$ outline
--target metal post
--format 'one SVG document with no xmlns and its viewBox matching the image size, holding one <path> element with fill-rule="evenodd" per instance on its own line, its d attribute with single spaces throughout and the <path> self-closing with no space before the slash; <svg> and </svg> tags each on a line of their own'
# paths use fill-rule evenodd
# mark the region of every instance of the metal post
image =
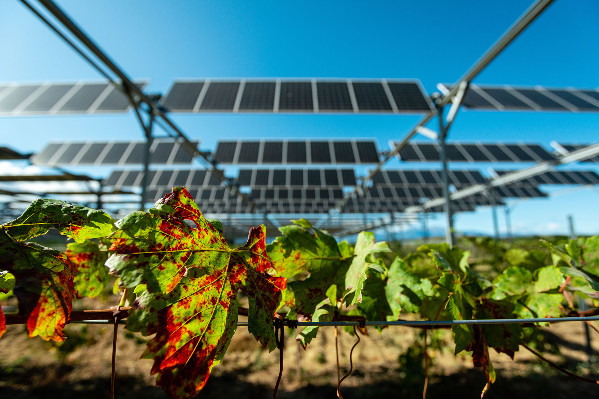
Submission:
<svg viewBox="0 0 599 399">
<path fill-rule="evenodd" d="M 450 246 L 454 246 L 454 235 L 453 218 L 449 188 L 448 169 L 446 151 L 446 137 L 448 132 L 448 128 L 444 121 L 443 112 L 443 105 L 437 105 L 437 115 L 439 122 L 439 132 L 440 156 L 442 167 L 442 178 L 444 202 L 443 206 L 446 217 L 446 223 L 445 240 Z"/>
<path fill-rule="evenodd" d="M 494 190 L 493 188 L 490 188 L 488 192 L 487 193 L 490 199 L 491 199 L 492 209 L 492 215 L 494 231 L 494 236 L 495 240 L 499 240 L 500 237 L 499 230 L 497 211 L 497 203 Z"/>
<path fill-rule="evenodd" d="M 588 358 L 589 364 L 593 363 L 594 359 L 593 349 L 591 343 L 590 330 L 588 325 L 584 321 L 583 324 L 585 332 L 586 342 L 586 351 Z M 570 213 L 567 217 L 569 233 L 569 237 L 573 240 L 577 238 L 575 231 L 573 217 Z M 579 297 L 578 302 L 579 310 L 583 311 L 587 310 L 587 305 L 583 297 Z"/>
<path fill-rule="evenodd" d="M 422 223 L 422 230 L 423 240 L 425 244 L 428 242 L 429 233 L 428 232 L 428 215 L 425 210 L 425 212 L 422 215 L 422 219 L 421 217 Z"/>
<path fill-rule="evenodd" d="M 97 198 L 97 202 L 96 206 L 98 210 L 101 210 L 103 207 L 102 194 L 103 188 L 103 184 L 101 179 L 99 180 L 98 181 L 99 187 L 97 193 L 96 191 Z"/>
<path fill-rule="evenodd" d="M 506 236 L 508 240 L 512 238 L 511 221 L 511 208 L 506 204 L 504 209 L 505 211 L 506 232 Z"/>
<path fill-rule="evenodd" d="M 577 237 L 575 233 L 573 218 L 573 217 L 571 214 L 567 216 L 567 217 L 569 232 L 570 239 L 576 239 Z"/>
<path fill-rule="evenodd" d="M 145 210 L 145 205 L 147 201 L 148 197 L 147 189 L 149 184 L 148 180 L 150 160 L 150 150 L 153 143 L 153 132 L 152 134 L 153 127 L 154 117 L 152 113 L 151 113 L 147 124 L 142 124 L 146 138 L 144 156 L 143 172 L 141 185 L 142 187 L 142 192 L 140 202 L 140 210 Z"/>
</svg>

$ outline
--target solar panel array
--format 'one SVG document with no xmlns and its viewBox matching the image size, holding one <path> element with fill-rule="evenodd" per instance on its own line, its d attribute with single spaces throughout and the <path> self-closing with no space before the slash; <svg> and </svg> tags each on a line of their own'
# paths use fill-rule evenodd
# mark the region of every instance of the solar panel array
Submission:
<svg viewBox="0 0 599 399">
<path fill-rule="evenodd" d="M 593 171 L 549 171 L 528 178 L 519 182 L 519 183 L 537 186 L 535 185 L 599 185 L 599 175 Z M 512 172 L 507 170 L 496 170 L 495 172 L 500 176 Z"/>
<path fill-rule="evenodd" d="M 513 143 L 487 143 L 478 142 L 474 143 L 446 143 L 446 156 L 448 161 L 454 162 L 538 162 L 555 160 L 555 157 L 537 144 Z M 410 142 L 398 153 L 402 161 L 411 162 L 436 162 L 440 161 L 440 145 L 436 143 L 426 142 Z"/>
<path fill-rule="evenodd" d="M 343 80 L 319 79 L 289 80 L 250 80 L 243 79 L 223 81 L 204 80 L 192 81 L 175 81 L 165 98 L 164 106 L 172 112 L 299 112 L 310 113 L 319 112 L 332 113 L 355 112 L 403 113 L 426 112 L 431 111 L 431 106 L 418 81 L 375 80 L 363 81 L 347 79 Z"/>
<path fill-rule="evenodd" d="M 39 153 L 32 157 L 32 162 L 36 164 L 49 165 L 104 165 L 113 164 L 117 165 L 134 164 L 143 164 L 146 142 L 120 142 L 116 141 L 102 142 L 89 142 L 82 142 L 50 143 Z M 185 148 L 183 144 L 170 140 L 163 140 L 155 139 L 152 144 L 150 150 L 150 162 L 158 164 L 183 164 L 192 162 L 193 157 L 189 150 Z"/>
<path fill-rule="evenodd" d="M 497 86 L 482 86 L 471 84 L 463 101 L 465 107 L 471 109 L 494 110 L 550 111 L 587 112 L 599 112 L 599 90 L 589 89 L 556 89 L 541 87 L 515 87 L 507 85 Z"/>
<path fill-rule="evenodd" d="M 373 177 L 373 184 L 377 186 L 406 186 L 410 187 L 415 186 L 442 186 L 442 170 L 425 170 L 419 169 L 417 170 L 382 170 Z M 479 171 L 473 170 L 448 170 L 448 176 L 449 184 L 457 186 L 461 186 L 484 183 L 486 180 Z"/>
<path fill-rule="evenodd" d="M 256 141 L 239 140 L 235 141 L 219 141 L 214 157 L 218 163 L 227 164 L 363 164 L 380 162 L 375 140 L 332 140 L 314 141 L 308 140 Z"/>
<path fill-rule="evenodd" d="M 40 114 L 44 115 L 61 114 L 89 114 L 126 112 L 131 106 L 126 96 L 109 83 L 80 83 L 58 84 L 53 83 L 35 84 L 20 84 L 16 83 L 0 84 L 0 116 L 23 116 Z M 137 85 L 141 90 L 147 83 L 138 81 Z"/>
<path fill-rule="evenodd" d="M 588 146 L 590 144 L 561 144 L 560 142 L 560 146 L 562 147 L 569 152 L 570 152 L 582 149 Z M 584 160 L 578 162 L 591 163 L 599 163 L 599 155 L 598 155 L 591 157 Z"/>
<path fill-rule="evenodd" d="M 239 170 L 237 183 L 241 186 L 260 187 L 271 187 L 275 186 L 294 187 L 333 187 L 354 186 L 356 182 L 355 174 L 353 169 L 288 169 L 243 169 Z"/>
<path fill-rule="evenodd" d="M 203 187 L 219 187 L 221 184 L 221 180 L 213 175 L 210 171 L 197 169 L 179 169 L 175 170 L 149 170 L 147 181 L 149 188 L 153 188 L 160 187 L 169 191 L 172 187 L 183 186 L 189 189 Z M 141 187 L 143 176 L 143 171 L 137 170 L 116 170 L 104 181 L 104 185 L 112 187 L 116 189 L 123 187 Z"/>
</svg>

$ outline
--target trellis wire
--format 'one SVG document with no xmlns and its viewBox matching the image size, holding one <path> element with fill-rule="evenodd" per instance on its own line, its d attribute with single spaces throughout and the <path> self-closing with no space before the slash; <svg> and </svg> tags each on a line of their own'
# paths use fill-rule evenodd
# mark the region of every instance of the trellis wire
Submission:
<svg viewBox="0 0 599 399">
<path fill-rule="evenodd" d="M 320 327 L 331 326 L 358 326 L 362 325 L 369 326 L 396 326 L 419 327 L 443 327 L 455 325 L 486 325 L 507 324 L 550 323 L 583 321 L 599 321 L 599 316 L 592 316 L 588 317 L 573 317 L 551 318 L 504 319 L 457 320 L 425 321 L 398 320 L 390 321 L 335 321 L 325 322 L 303 321 L 293 322 L 293 324 L 299 327 L 316 326 Z M 76 323 L 91 324 L 113 324 L 113 320 L 80 320 L 69 322 L 72 324 Z M 248 326 L 248 321 L 238 321 L 237 326 Z M 119 323 L 125 323 L 127 320 L 119 320 Z"/>
</svg>

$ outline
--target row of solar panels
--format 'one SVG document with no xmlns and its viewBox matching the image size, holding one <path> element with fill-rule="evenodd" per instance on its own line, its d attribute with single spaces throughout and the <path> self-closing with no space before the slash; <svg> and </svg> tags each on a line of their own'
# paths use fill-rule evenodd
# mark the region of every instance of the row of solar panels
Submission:
<svg viewBox="0 0 599 399">
<path fill-rule="evenodd" d="M 314 193 L 310 190 L 297 190 L 301 192 L 301 197 L 284 200 L 280 198 L 267 198 L 265 194 L 254 201 L 258 211 L 276 214 L 285 213 L 303 213 L 314 214 L 330 212 L 339 202 L 322 194 L 328 191 L 331 197 L 334 190 L 318 190 Z M 238 197 L 234 196 L 228 189 L 220 188 L 190 190 L 190 194 L 195 198 L 204 213 L 251 213 L 252 209 Z M 367 200 L 360 198 L 351 198 L 343 209 L 343 213 L 376 213 L 403 212 L 407 207 L 421 204 L 418 198 L 403 198 L 399 200 L 384 198 L 379 199 L 371 198 Z M 473 211 L 477 206 L 486 205 L 499 205 L 504 203 L 500 200 L 492 199 L 482 196 L 473 196 L 468 198 L 452 202 L 455 212 Z M 157 200 L 163 196 L 165 191 L 161 190 L 149 191 L 150 197 Z M 443 207 L 437 207 L 426 211 L 431 212 L 443 212 Z"/>
<path fill-rule="evenodd" d="M 380 156 L 375 140 L 281 140 L 265 141 L 238 140 L 218 142 L 214 157 L 216 162 L 226 164 L 375 164 L 379 162 Z M 112 164 L 119 165 L 143 163 L 146 143 L 141 141 L 123 142 L 114 141 L 104 142 L 89 142 L 71 142 L 49 143 L 42 151 L 31 158 L 32 162 L 42 165 L 97 165 Z M 555 156 L 537 144 L 523 143 L 511 143 L 456 142 L 446 144 L 447 159 L 451 162 L 539 162 L 556 160 Z M 150 149 L 150 162 L 156 164 L 180 164 L 191 163 L 193 159 L 192 149 L 185 148 L 183 144 L 169 139 L 154 139 Z M 399 153 L 401 160 L 408 162 L 440 162 L 440 151 L 438 143 L 426 142 L 409 142 Z M 6 151 L 0 151 L 0 159 L 16 159 L 23 156 L 3 146 Z M 562 144 L 560 150 L 573 151 L 581 148 L 585 145 Z M 583 161 L 586 162 L 599 162 L 599 155 Z"/>
<path fill-rule="evenodd" d="M 41 114 L 103 113 L 111 113 L 126 112 L 130 106 L 130 102 L 124 94 L 109 83 L 81 83 L 59 84 L 48 83 L 42 84 L 0 84 L 0 116 L 30 115 Z M 147 82 L 137 82 L 137 86 L 142 89 L 146 86 Z"/>
<path fill-rule="evenodd" d="M 278 79 L 266 80 L 242 80 L 214 81 L 208 80 L 175 82 L 164 101 L 164 106 L 169 110 L 175 112 L 351 112 L 384 112 L 388 113 L 411 112 L 425 112 L 431 110 L 431 106 L 417 81 L 397 81 L 381 79 L 374 81 L 364 81 L 348 79 L 342 80 L 282 80 Z"/>
<path fill-rule="evenodd" d="M 353 169 L 240 169 L 238 176 L 237 185 L 245 187 L 334 187 L 355 186 L 357 180 Z M 148 187 L 152 188 L 157 186 L 168 187 L 178 186 L 195 187 L 220 186 L 221 181 L 206 170 L 190 169 L 163 170 L 150 171 L 147 180 Z M 373 177 L 373 184 L 378 187 L 392 187 L 396 186 L 411 187 L 442 187 L 442 174 L 440 170 L 421 170 L 382 170 Z M 520 183 L 534 186 L 542 184 L 590 185 L 599 185 L 599 175 L 593 171 L 549 171 L 526 180 Z M 116 170 L 105 180 L 104 185 L 118 189 L 124 187 L 138 187 L 142 185 L 143 172 L 138 170 Z M 488 180 L 477 170 L 448 170 L 448 176 L 449 184 L 459 187 L 463 187 L 475 184 L 484 184 Z M 510 171 L 497 171 L 500 176 Z"/>
<path fill-rule="evenodd" d="M 497 86 L 482 86 L 471 84 L 463 101 L 464 106 L 471 109 L 492 110 L 550 111 L 567 111 L 571 112 L 586 111 L 599 112 L 599 90 L 569 88 L 565 89 L 554 89 L 537 86 L 533 88 L 520 88 L 507 85 Z"/>
<path fill-rule="evenodd" d="M 230 79 L 225 81 L 205 80 L 175 81 L 165 97 L 163 105 L 172 112 L 279 112 L 359 113 L 369 112 L 387 113 L 428 112 L 432 106 L 417 80 L 296 79 Z M 54 83 L 32 84 L 8 83 L 0 84 L 0 116 L 47 114 L 126 112 L 129 107 L 129 101 L 120 91 L 107 83 L 78 82 L 74 83 Z M 488 110 L 563 111 L 573 112 L 586 111 L 599 112 L 599 90 L 589 89 L 557 89 L 541 87 L 481 86 L 472 84 L 467 92 L 463 103 L 466 108 Z M 143 89 L 148 82 L 137 82 L 138 86 Z"/>
</svg>

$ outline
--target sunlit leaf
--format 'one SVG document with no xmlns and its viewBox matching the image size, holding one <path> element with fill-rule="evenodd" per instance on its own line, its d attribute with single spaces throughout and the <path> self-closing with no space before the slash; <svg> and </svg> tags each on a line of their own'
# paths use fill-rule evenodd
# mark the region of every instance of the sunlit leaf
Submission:
<svg viewBox="0 0 599 399">
<path fill-rule="evenodd" d="M 347 307 L 361 302 L 363 285 L 368 276 L 367 270 L 373 270 L 380 273 L 384 272 L 381 266 L 374 262 L 369 258 L 375 254 L 386 252 L 392 252 L 386 242 L 376 242 L 374 233 L 370 232 L 361 232 L 358 236 L 354 251 L 354 257 L 345 277 L 345 294 L 344 301 Z"/>
<path fill-rule="evenodd" d="M 71 238 L 78 242 L 82 242 L 86 239 L 109 236 L 114 227 L 114 221 L 109 215 L 102 211 L 57 200 L 49 199 L 39 199 L 32 202 L 22 215 L 13 221 L 3 225 L 8 235 L 17 241 L 24 241 L 47 233 L 50 228 L 55 228 L 62 234 Z"/>
<path fill-rule="evenodd" d="M 212 369 L 223 357 L 236 328 L 238 311 L 235 293 L 242 288 L 250 298 L 250 311 L 256 322 L 250 329 L 260 342 L 273 349 L 274 338 L 272 320 L 280 301 L 280 292 L 285 286 L 285 279 L 273 275 L 274 270 L 265 252 L 264 227 L 251 229 L 246 246 L 236 249 L 230 249 L 219 230 L 215 229 L 203 216 L 185 188 L 175 188 L 146 213 L 138 212 L 118 222 L 121 231 L 114 234 L 112 249 L 115 253 L 107 262 L 124 287 L 133 289 L 138 297 L 134 309 L 129 316 L 127 325 L 130 330 L 153 336 L 148 343 L 146 355 L 154 360 L 152 373 L 157 375 L 157 383 L 173 398 L 187 398 L 195 396 L 204 386 Z"/>
<path fill-rule="evenodd" d="M 27 316 L 27 328 L 30 336 L 33 337 L 38 335 L 45 340 L 61 341 L 65 339 L 63 329 L 70 316 L 74 294 L 72 265 L 64 253 L 44 247 L 38 244 L 17 242 L 8 235 L 4 230 L 0 228 L 0 259 L 2 259 L 2 268 L 9 271 L 15 278 L 14 293 L 19 302 L 19 314 Z"/>
<path fill-rule="evenodd" d="M 66 254 L 74 267 L 74 282 L 76 293 L 79 298 L 86 297 L 94 297 L 100 294 L 106 285 L 109 277 L 108 272 L 108 268 L 104 265 L 108 257 L 107 247 L 105 245 L 89 240 L 79 243 L 68 243 Z"/>
</svg>

